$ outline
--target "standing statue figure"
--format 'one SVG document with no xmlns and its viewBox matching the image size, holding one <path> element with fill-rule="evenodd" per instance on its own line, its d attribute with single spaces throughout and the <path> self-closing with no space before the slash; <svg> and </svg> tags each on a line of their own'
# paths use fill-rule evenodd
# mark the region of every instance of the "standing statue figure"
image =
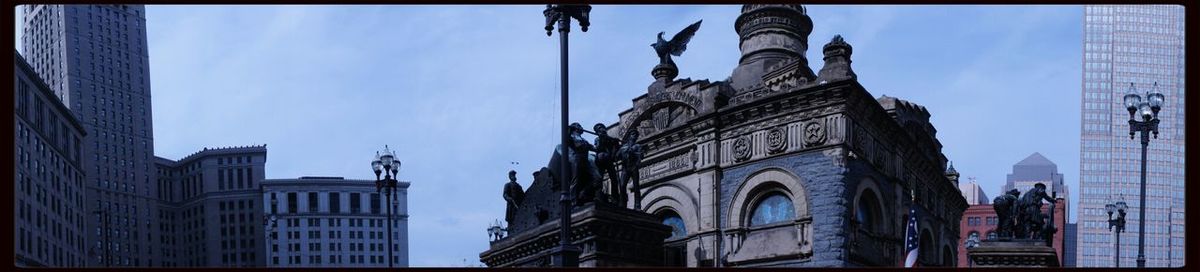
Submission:
<svg viewBox="0 0 1200 272">
<path fill-rule="evenodd" d="M 512 225 L 517 211 L 525 197 L 524 191 L 521 185 L 516 182 L 516 170 L 510 170 L 508 174 L 509 180 L 504 187 L 503 196 L 507 204 L 506 209 L 505 222 L 510 226 Z"/>
<path fill-rule="evenodd" d="M 663 39 L 664 32 L 660 32 L 657 37 L 657 42 L 651 44 L 660 59 L 660 65 L 666 65 L 675 66 L 670 56 L 672 55 L 679 56 L 686 50 L 686 45 L 698 30 L 702 21 L 702 19 L 685 28 L 675 35 L 668 41 Z"/>
<path fill-rule="evenodd" d="M 573 171 L 572 193 L 576 196 L 575 204 L 580 205 L 585 204 L 595 200 L 598 193 L 595 182 L 597 174 L 595 170 L 593 159 L 588 152 L 596 149 L 582 137 L 583 129 L 579 123 L 573 123 L 569 126 L 571 141 L 571 156 L 570 161 Z"/>
<path fill-rule="evenodd" d="M 1014 237 L 1014 228 L 1017 210 L 1016 205 L 1020 192 L 1016 189 L 1012 189 L 1005 194 L 1000 195 L 993 199 L 993 207 L 997 214 L 998 220 L 998 225 L 996 231 L 997 237 L 1010 238 Z"/>
<path fill-rule="evenodd" d="M 608 202 L 621 204 L 625 203 L 618 197 L 622 194 L 618 193 L 619 188 L 618 184 L 620 181 L 616 169 L 616 156 L 620 146 L 619 140 L 608 135 L 607 127 L 600 123 L 598 123 L 593 126 L 594 132 L 597 136 L 595 140 L 595 164 L 600 172 L 599 178 L 607 174 L 608 178 L 609 197 Z"/>
<path fill-rule="evenodd" d="M 1055 200 L 1047 195 L 1045 185 L 1041 183 L 1037 183 L 1018 200 L 1018 223 L 1020 234 L 1019 238 L 1032 239 L 1041 239 L 1046 237 L 1039 237 L 1043 232 L 1046 222 L 1044 214 L 1041 212 L 1042 200 L 1046 200 L 1053 204 Z"/>
<path fill-rule="evenodd" d="M 621 163 L 622 174 L 619 191 L 621 195 L 620 197 L 622 206 L 627 204 L 629 184 L 632 183 L 632 188 L 634 195 L 634 209 L 640 210 L 641 195 L 639 182 L 640 180 L 639 174 L 640 164 L 644 154 L 641 145 L 637 143 L 639 132 L 634 128 L 629 128 L 630 130 L 622 141 L 622 144 L 617 153 L 617 156 Z"/>
</svg>

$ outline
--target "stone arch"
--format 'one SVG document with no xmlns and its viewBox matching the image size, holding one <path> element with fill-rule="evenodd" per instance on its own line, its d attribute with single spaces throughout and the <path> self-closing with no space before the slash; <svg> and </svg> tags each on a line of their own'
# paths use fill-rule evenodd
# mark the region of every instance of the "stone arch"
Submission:
<svg viewBox="0 0 1200 272">
<path fill-rule="evenodd" d="M 755 203 L 772 192 L 780 192 L 791 200 L 796 219 L 810 217 L 807 191 L 806 191 L 800 178 L 793 174 L 781 168 L 770 167 L 762 169 L 748 177 L 738 188 L 734 193 L 726 219 L 727 226 L 734 227 L 743 227 L 748 225 L 749 218 L 747 216 Z"/>
<path fill-rule="evenodd" d="M 681 106 L 688 110 L 693 116 L 700 113 L 697 106 L 682 101 L 672 100 L 665 100 L 641 109 L 637 109 L 631 114 L 632 118 L 621 122 L 620 130 L 618 132 L 618 137 L 623 139 L 628 133 L 630 129 L 637 129 L 640 123 L 647 120 L 653 119 L 656 112 L 661 109 L 677 106 Z M 644 137 L 647 135 L 642 135 L 640 136 Z"/>
<path fill-rule="evenodd" d="M 876 181 L 871 178 L 865 178 L 859 182 L 855 193 L 852 200 L 852 221 L 857 219 L 853 216 L 857 216 L 864 201 L 869 197 L 873 198 L 877 214 L 872 215 L 873 221 L 879 223 L 871 230 L 879 234 L 884 234 L 892 231 L 893 223 L 891 216 L 886 216 L 888 210 L 892 210 L 883 196 L 883 191 L 881 191 Z"/>
<path fill-rule="evenodd" d="M 699 226 L 700 222 L 699 217 L 696 213 L 697 207 L 694 196 L 686 188 L 675 183 L 675 181 L 670 181 L 649 188 L 642 198 L 648 200 L 643 206 L 643 211 L 652 214 L 656 214 L 664 209 L 668 209 L 677 213 L 685 222 L 685 226 L 689 234 L 699 232 Z"/>
</svg>

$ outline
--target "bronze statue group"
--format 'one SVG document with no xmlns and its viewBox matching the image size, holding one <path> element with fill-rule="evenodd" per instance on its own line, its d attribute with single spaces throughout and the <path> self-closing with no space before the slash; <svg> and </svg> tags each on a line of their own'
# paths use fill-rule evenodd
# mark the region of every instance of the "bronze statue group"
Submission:
<svg viewBox="0 0 1200 272">
<path fill-rule="evenodd" d="M 1052 245 L 1053 236 L 1057 230 L 1053 223 L 1054 211 L 1056 203 L 1054 199 L 1047 194 L 1045 184 L 1038 183 L 1022 196 L 1017 189 L 1012 189 L 1005 194 L 998 196 L 993 200 L 993 205 L 998 217 L 998 225 L 996 230 L 997 238 L 1001 240 L 1021 239 L 1036 240 L 1044 240 L 1048 246 Z M 1042 199 L 1050 202 L 1049 213 L 1042 213 Z"/>
<path fill-rule="evenodd" d="M 622 140 L 609 136 L 606 125 L 598 123 L 593 126 L 594 131 L 587 131 L 578 123 L 572 123 L 569 127 L 570 146 L 564 150 L 568 153 L 564 157 L 559 151 L 555 154 L 566 158 L 565 162 L 569 163 L 572 174 L 568 175 L 571 186 L 570 191 L 575 199 L 576 206 L 594 202 L 602 202 L 624 207 L 629 201 L 629 192 L 632 188 L 634 199 L 634 209 L 640 209 L 639 175 L 638 171 L 643 155 L 642 147 L 637 142 L 640 133 L 635 129 L 631 129 Z M 505 184 L 503 196 L 507 204 L 505 219 L 511 223 L 524 197 L 523 188 L 516 181 L 516 171 L 509 171 L 509 182 Z M 590 143 L 581 136 L 584 132 L 596 135 L 594 143 Z M 606 184 L 609 194 L 603 191 Z M 563 162 L 561 157 L 558 161 Z"/>
</svg>

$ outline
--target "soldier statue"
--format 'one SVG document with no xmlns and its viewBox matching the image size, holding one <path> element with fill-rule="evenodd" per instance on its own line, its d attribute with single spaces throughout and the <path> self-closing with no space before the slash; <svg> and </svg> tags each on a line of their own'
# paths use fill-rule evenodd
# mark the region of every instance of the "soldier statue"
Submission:
<svg viewBox="0 0 1200 272">
<path fill-rule="evenodd" d="M 509 180 L 504 187 L 503 196 L 507 204 L 506 209 L 505 222 L 506 220 L 507 225 L 512 225 L 517 211 L 525 196 L 522 186 L 516 182 L 516 170 L 510 170 L 508 174 Z"/>
<path fill-rule="evenodd" d="M 1046 237 L 1046 217 L 1041 211 L 1042 199 L 1054 204 L 1055 200 L 1047 195 L 1045 184 L 1038 183 L 1021 197 L 1017 202 L 1018 214 L 1018 231 L 1021 232 L 1019 237 L 1027 239 L 1042 239 Z"/>
<path fill-rule="evenodd" d="M 641 145 L 637 143 L 639 133 L 635 128 L 631 128 L 622 141 L 622 144 L 617 153 L 617 156 L 620 161 L 622 172 L 621 182 L 619 184 L 619 191 L 622 206 L 627 203 L 628 195 L 627 190 L 632 189 L 634 194 L 634 209 L 640 210 L 641 195 L 639 182 L 640 180 L 639 174 L 640 164 L 644 154 Z M 628 187 L 631 182 L 633 188 Z"/>
<path fill-rule="evenodd" d="M 577 205 L 582 205 L 594 201 L 600 193 L 595 183 L 598 175 L 595 171 L 594 162 L 588 152 L 596 149 L 595 147 L 582 137 L 583 129 L 579 123 L 572 123 L 569 127 L 570 131 L 571 149 L 572 153 L 570 161 L 573 171 L 572 193 L 575 195 Z"/>
<path fill-rule="evenodd" d="M 595 164 L 601 174 L 597 177 L 602 177 L 607 174 L 608 178 L 608 186 L 610 193 L 608 201 L 614 203 L 623 204 L 623 199 L 619 199 L 622 194 L 618 193 L 620 189 L 618 185 L 620 182 L 616 169 L 616 156 L 620 146 L 619 140 L 608 135 L 606 126 L 600 123 L 598 123 L 593 126 L 594 132 L 597 136 L 595 140 Z"/>
<path fill-rule="evenodd" d="M 1004 238 L 1010 238 L 1014 237 L 1015 212 L 1017 212 L 1016 205 L 1020 192 L 1016 189 L 1012 189 L 1005 194 L 1000 195 L 993 199 L 993 207 L 997 214 L 998 220 L 998 225 L 996 231 L 997 237 Z"/>
</svg>

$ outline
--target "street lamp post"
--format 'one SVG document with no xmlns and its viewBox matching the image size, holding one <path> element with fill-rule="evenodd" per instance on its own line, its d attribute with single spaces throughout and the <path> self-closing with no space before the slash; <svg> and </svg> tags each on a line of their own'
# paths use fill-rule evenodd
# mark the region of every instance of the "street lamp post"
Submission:
<svg viewBox="0 0 1200 272">
<path fill-rule="evenodd" d="M 1150 132 L 1157 139 L 1159 120 L 1157 116 L 1165 99 L 1164 95 L 1157 91 L 1157 83 L 1155 82 L 1150 92 L 1146 94 L 1144 102 L 1143 97 L 1137 94 L 1134 84 L 1130 83 L 1129 93 L 1124 96 L 1124 103 L 1129 113 L 1130 135 L 1131 140 L 1137 132 L 1141 132 L 1141 172 L 1139 218 L 1139 242 L 1137 262 L 1139 268 L 1145 267 L 1145 221 L 1146 199 L 1146 175 L 1147 149 L 1150 139 Z M 1136 120 L 1135 115 L 1140 115 L 1142 120 Z"/>
<path fill-rule="evenodd" d="M 1115 250 L 1114 263 L 1114 267 L 1119 267 L 1120 259 L 1120 233 L 1124 233 L 1126 220 L 1125 220 L 1127 205 L 1123 200 L 1117 202 L 1114 204 L 1106 204 L 1105 207 L 1109 217 L 1108 221 L 1110 230 L 1114 231 L 1115 241 L 1114 252 Z M 1114 211 L 1118 213 L 1118 217 L 1113 218 Z"/>
<path fill-rule="evenodd" d="M 392 208 L 392 196 L 398 185 L 398 172 L 401 166 L 401 162 L 395 159 L 394 155 L 385 144 L 385 149 L 381 152 L 377 152 L 375 158 L 371 163 L 372 168 L 376 176 L 376 182 L 377 192 L 382 192 L 386 197 L 388 218 L 386 221 L 387 226 L 388 252 L 388 267 L 393 268 L 393 247 L 394 249 L 392 230 L 393 221 Z M 385 174 L 381 180 L 380 176 L 381 173 Z"/>
<path fill-rule="evenodd" d="M 104 256 L 104 263 L 106 267 L 111 267 L 112 263 L 112 258 L 111 253 L 113 250 L 111 247 L 111 235 L 110 220 L 109 215 L 106 211 L 102 210 L 96 210 L 92 213 L 103 217 L 103 226 L 105 245 L 102 249 Z"/>
<path fill-rule="evenodd" d="M 558 177 L 561 191 L 560 198 L 561 211 L 560 216 L 560 238 L 559 245 L 552 258 L 553 265 L 559 267 L 574 267 L 578 265 L 577 260 L 579 249 L 571 245 L 569 239 L 572 198 L 568 185 L 570 167 L 567 161 L 567 154 L 570 143 L 568 123 L 568 36 L 571 18 L 578 20 L 582 31 L 586 32 L 590 24 L 589 17 L 590 5 L 582 4 L 562 4 L 556 5 L 548 4 L 543 13 L 546 19 L 545 29 L 549 37 L 554 29 L 554 23 L 558 22 L 558 29 L 560 33 L 561 97 L 561 122 L 560 169 Z"/>
</svg>

